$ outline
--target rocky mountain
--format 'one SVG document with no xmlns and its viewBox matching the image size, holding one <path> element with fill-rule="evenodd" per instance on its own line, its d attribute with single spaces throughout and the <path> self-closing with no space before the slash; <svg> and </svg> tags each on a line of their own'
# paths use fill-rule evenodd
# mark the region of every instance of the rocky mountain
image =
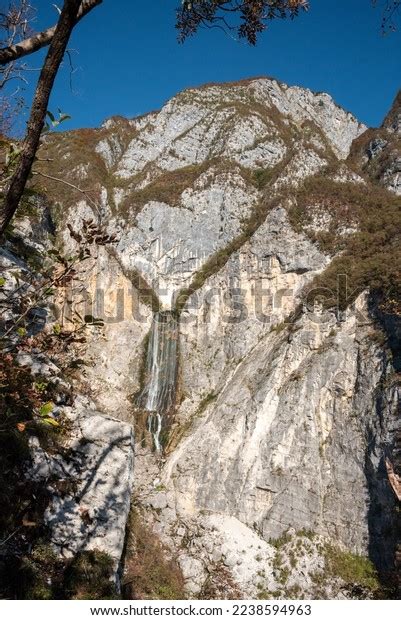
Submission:
<svg viewBox="0 0 401 620">
<path fill-rule="evenodd" d="M 388 189 L 399 195 L 401 194 L 401 95 L 399 92 L 390 111 L 379 129 L 371 129 L 364 133 L 359 140 L 356 140 L 352 148 L 351 158 L 369 177 L 378 182 Z"/>
<path fill-rule="evenodd" d="M 17 285 L 10 275 L 17 270 L 26 282 L 33 268 L 16 249 L 18 240 L 39 258 L 55 250 L 65 257 L 80 253 L 82 223 L 90 221 L 115 240 L 92 251 L 74 270 L 74 276 L 46 302 L 43 332 L 69 333 L 78 315 L 104 320 L 104 327 L 89 326 L 78 373 L 68 379 L 76 397 L 58 408 L 69 422 L 65 440 L 69 454 L 49 454 L 41 443 L 32 442 L 30 475 L 48 482 L 52 495 L 43 516 L 52 548 L 68 559 L 84 548 L 108 553 L 127 597 L 264 598 L 368 598 L 394 595 L 397 588 L 397 548 L 400 542 L 399 503 L 401 497 L 400 354 L 400 175 L 397 169 L 400 126 L 399 96 L 380 130 L 368 129 L 325 94 L 288 86 L 266 77 L 236 83 L 208 85 L 179 93 L 159 111 L 131 120 L 112 117 L 102 127 L 47 135 L 33 176 L 34 190 L 45 197 L 39 209 L 18 217 L 2 255 L 6 289 L 13 294 Z M 74 481 L 75 489 L 59 494 L 54 480 Z M 34 352 L 20 363 L 34 365 L 51 363 Z M 147 574 L 155 556 L 162 558 L 156 579 Z"/>
</svg>

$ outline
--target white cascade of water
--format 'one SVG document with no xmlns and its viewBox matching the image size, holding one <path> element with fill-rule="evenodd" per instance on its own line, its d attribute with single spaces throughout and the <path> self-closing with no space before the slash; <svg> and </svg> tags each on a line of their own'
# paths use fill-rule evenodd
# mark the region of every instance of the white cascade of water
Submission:
<svg viewBox="0 0 401 620">
<path fill-rule="evenodd" d="M 174 407 L 177 372 L 178 336 L 178 324 L 175 315 L 167 310 L 154 315 L 147 352 L 146 369 L 147 382 L 139 397 L 139 405 L 149 412 L 148 421 L 148 430 L 152 433 L 155 449 L 159 452 L 161 448 L 160 438 L 165 414 Z"/>
<path fill-rule="evenodd" d="M 160 436 L 162 428 L 162 416 L 158 413 L 149 413 L 148 417 L 147 426 L 148 430 L 151 434 L 153 438 L 155 450 L 159 453 L 161 450 Z"/>
</svg>

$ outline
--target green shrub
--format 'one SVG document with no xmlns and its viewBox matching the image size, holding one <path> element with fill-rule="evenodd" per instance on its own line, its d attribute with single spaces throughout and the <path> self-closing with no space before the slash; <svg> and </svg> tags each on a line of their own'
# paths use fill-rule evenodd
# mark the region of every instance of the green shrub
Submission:
<svg viewBox="0 0 401 620">
<path fill-rule="evenodd" d="M 127 548 L 126 567 L 123 584 L 125 598 L 132 599 L 181 600 L 186 598 L 183 574 L 174 558 L 169 558 L 165 550 L 156 535 L 152 532 L 138 508 L 133 508 L 131 513 Z"/>
<path fill-rule="evenodd" d="M 95 600 L 117 598 L 116 588 L 112 576 L 114 571 L 112 558 L 106 554 L 97 550 L 81 551 L 71 560 L 62 559 L 45 539 L 40 539 L 31 550 L 26 550 L 24 554 L 8 558 L 6 564 L 0 567 L 0 574 L 2 582 L 2 595 L 11 598 L 26 600 L 88 599 Z"/>
<path fill-rule="evenodd" d="M 32 551 L 10 562 L 8 577 L 16 591 L 15 590 L 16 598 L 26 600 L 45 600 L 54 599 L 54 590 L 57 580 L 55 576 L 63 562 L 56 555 L 51 547 L 43 541 L 39 541 Z"/>
<path fill-rule="evenodd" d="M 364 290 L 369 289 L 381 297 L 384 309 L 401 315 L 401 198 L 394 195 L 378 186 L 336 182 L 323 175 L 319 175 L 305 181 L 296 196 L 296 204 L 289 209 L 290 220 L 295 228 L 304 232 L 325 252 L 335 256 L 328 267 L 312 282 L 307 291 L 325 288 L 333 292 L 332 298 L 326 296 L 325 305 L 329 307 L 335 305 L 337 298 L 338 277 L 345 273 L 347 277 L 348 295 L 339 300 L 340 309 L 344 309 Z M 330 222 L 325 231 L 315 232 L 307 228 L 311 218 L 311 209 L 314 205 L 323 213 L 329 216 Z M 355 232 L 345 233 L 340 229 L 348 226 L 357 228 Z"/>
<path fill-rule="evenodd" d="M 96 550 L 80 551 L 68 566 L 65 572 L 63 589 L 66 594 L 68 599 L 80 600 L 87 599 L 96 600 L 117 598 L 115 584 L 112 579 L 114 562 L 110 556 L 103 552 Z"/>
<path fill-rule="evenodd" d="M 37 501 L 33 504 L 40 505 L 39 499 L 46 489 L 36 488 L 41 486 L 25 479 L 24 468 L 30 457 L 28 442 L 30 436 L 34 434 L 41 436 L 54 433 L 53 426 L 44 425 L 48 414 L 41 415 L 42 408 L 48 405 L 53 396 L 52 386 L 31 373 L 30 367 L 19 366 L 15 354 L 0 352 L 0 503 L 2 508 L 0 512 L 0 539 L 7 538 L 14 529 L 21 526 L 23 506 L 32 501 L 31 494 L 38 494 Z"/>
<path fill-rule="evenodd" d="M 366 557 L 354 554 L 348 551 L 344 551 L 331 545 L 325 545 L 324 552 L 327 572 L 334 577 L 338 577 L 344 581 L 347 585 L 359 585 L 372 591 L 379 590 L 380 584 L 376 569 L 370 560 Z"/>
</svg>

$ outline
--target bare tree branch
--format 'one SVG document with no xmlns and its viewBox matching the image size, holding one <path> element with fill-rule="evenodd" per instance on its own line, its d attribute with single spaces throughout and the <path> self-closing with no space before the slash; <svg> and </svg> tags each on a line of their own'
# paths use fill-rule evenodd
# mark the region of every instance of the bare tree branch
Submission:
<svg viewBox="0 0 401 620">
<path fill-rule="evenodd" d="M 24 106 L 24 99 L 22 94 L 23 86 L 27 81 L 24 75 L 28 68 L 26 64 L 16 61 L 12 61 L 6 65 L 0 66 L 0 132 L 7 136 Z M 29 0 L 8 0 L 7 7 L 0 11 L 0 49 L 14 45 L 23 40 L 33 35 L 33 31 L 31 27 L 35 12 Z M 15 90 L 11 93 L 9 86 L 11 81 L 20 83 Z"/>
<path fill-rule="evenodd" d="M 57 73 L 61 63 L 73 29 L 77 22 L 77 16 L 81 4 L 81 0 L 65 0 L 62 12 L 41 71 L 33 101 L 25 139 L 22 146 L 21 155 L 0 209 L 0 235 L 2 235 L 6 227 L 12 218 L 18 207 L 31 171 L 37 149 L 39 145 L 41 134 L 43 129 L 50 96 Z"/>
<path fill-rule="evenodd" d="M 76 185 L 58 177 L 56 177 L 47 174 L 40 171 L 33 171 L 32 175 L 38 175 L 42 177 L 62 184 L 67 186 L 71 188 L 82 194 L 95 209 L 100 218 L 101 209 L 96 201 L 94 201 L 90 195 L 90 190 L 85 190 Z M 51 161 L 49 160 L 41 160 L 44 161 Z"/>
<path fill-rule="evenodd" d="M 57 25 L 55 25 L 43 31 L 15 44 L 10 45 L 4 48 L 0 49 L 0 65 L 5 65 L 16 60 L 33 53 L 50 44 L 56 32 Z M 75 19 L 75 24 L 98 5 L 102 3 L 102 0 L 82 0 L 78 13 Z"/>
</svg>

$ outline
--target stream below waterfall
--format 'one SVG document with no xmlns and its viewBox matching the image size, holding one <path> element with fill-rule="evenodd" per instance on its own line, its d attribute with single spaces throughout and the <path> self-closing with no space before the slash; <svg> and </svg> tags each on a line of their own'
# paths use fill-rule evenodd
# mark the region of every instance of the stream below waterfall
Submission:
<svg viewBox="0 0 401 620">
<path fill-rule="evenodd" d="M 148 430 L 152 434 L 155 450 L 161 452 L 161 434 L 165 416 L 173 407 L 175 403 L 178 360 L 178 323 L 176 315 L 170 311 L 161 311 L 154 314 L 148 345 L 146 360 L 146 381 L 137 403 L 149 413 L 147 421 Z"/>
</svg>

